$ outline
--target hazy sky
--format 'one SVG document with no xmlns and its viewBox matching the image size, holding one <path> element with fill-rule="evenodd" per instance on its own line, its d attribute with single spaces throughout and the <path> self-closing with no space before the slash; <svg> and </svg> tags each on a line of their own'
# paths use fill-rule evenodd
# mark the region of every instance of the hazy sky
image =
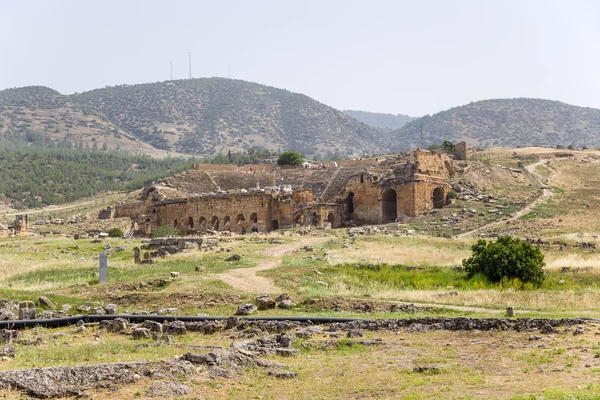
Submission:
<svg viewBox="0 0 600 400">
<path fill-rule="evenodd" d="M 233 1 L 75 0 L 0 0 L 0 89 L 32 85 L 49 86 L 65 94 L 124 83 L 131 84 L 168 80 L 171 60 L 174 79 L 188 78 L 188 52 L 192 52 L 193 77 L 221 76 L 257 82 L 305 94 L 336 108 L 421 115 L 483 99 L 503 97 L 534 97 L 558 100 L 577 105 L 600 108 L 600 1 L 503 0 L 441 1 L 414 0 L 410 1 L 258 0 Z"/>
</svg>

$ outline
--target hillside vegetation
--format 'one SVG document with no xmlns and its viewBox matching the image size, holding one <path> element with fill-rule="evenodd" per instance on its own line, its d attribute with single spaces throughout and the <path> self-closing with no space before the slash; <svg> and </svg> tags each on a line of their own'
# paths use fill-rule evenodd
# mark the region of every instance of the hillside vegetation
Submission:
<svg viewBox="0 0 600 400">
<path fill-rule="evenodd" d="M 112 150 L 116 149 L 160 155 L 175 153 L 212 155 L 220 153 L 239 152 L 260 148 L 272 151 L 295 150 L 326 157 L 337 153 L 343 155 L 382 152 L 389 148 L 389 137 L 376 129 L 359 122 L 341 112 L 303 95 L 280 89 L 243 81 L 219 78 L 202 78 L 130 86 L 124 85 L 95 90 L 81 94 L 66 96 L 46 87 L 28 87 L 0 91 L 0 138 L 9 142 L 36 142 L 42 137 L 91 148 L 95 146 Z"/>
<path fill-rule="evenodd" d="M 386 142 L 377 130 L 358 122 L 339 111 L 318 102 L 306 96 L 280 89 L 243 81 L 220 78 L 202 78 L 140 85 L 115 87 L 91 91 L 74 97 L 78 103 L 102 113 L 114 124 L 157 148 L 195 154 L 213 154 L 221 152 L 246 150 L 252 147 L 261 147 L 271 150 L 295 149 L 311 154 L 318 152 L 323 154 L 338 151 L 344 154 L 380 151 L 385 148 Z"/>
<path fill-rule="evenodd" d="M 361 122 L 374 127 L 386 130 L 392 130 L 400 128 L 416 118 L 401 114 L 378 113 L 355 110 L 344 110 L 344 113 Z"/>
<path fill-rule="evenodd" d="M 80 105 L 70 97 L 62 95 L 56 91 L 45 87 L 34 86 L 0 91 L 0 141 L 12 143 L 30 143 L 41 144 L 52 141 L 73 147 L 90 148 L 98 147 L 113 150 L 122 150 L 130 152 L 140 152 L 153 155 L 165 155 L 165 151 L 159 150 L 127 133 L 113 124 L 100 112 Z"/>
<path fill-rule="evenodd" d="M 33 146 L 0 145 L 0 193 L 7 198 L 17 207 L 31 207 L 68 202 L 107 191 L 137 189 L 154 181 L 181 172 L 191 167 L 192 160 L 168 157 L 159 159 L 139 155 L 135 156 L 124 153 L 112 152 L 91 151 Z"/>
<path fill-rule="evenodd" d="M 569 105 L 561 102 L 536 99 L 520 98 L 516 99 L 500 99 L 475 102 L 415 120 L 390 133 L 403 150 L 421 146 L 420 134 L 422 123 L 425 148 L 429 143 L 440 143 L 445 140 L 456 142 L 464 140 L 469 146 L 491 147 L 554 146 L 558 145 L 579 147 L 586 146 L 600 146 L 600 110 Z"/>
</svg>

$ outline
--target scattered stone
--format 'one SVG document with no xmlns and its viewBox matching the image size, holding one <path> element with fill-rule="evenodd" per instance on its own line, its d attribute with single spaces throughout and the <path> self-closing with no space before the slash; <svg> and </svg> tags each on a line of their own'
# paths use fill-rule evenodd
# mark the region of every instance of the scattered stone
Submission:
<svg viewBox="0 0 600 400">
<path fill-rule="evenodd" d="M 111 303 L 103 307 L 103 309 L 107 315 L 113 315 L 117 314 L 117 307 L 116 305 Z"/>
<path fill-rule="evenodd" d="M 31 301 L 24 301 L 20 303 L 19 304 L 19 319 L 22 320 L 32 320 L 36 318 L 36 308 L 35 304 Z"/>
<path fill-rule="evenodd" d="M 509 317 L 514 317 L 515 313 L 514 311 L 514 307 L 510 306 L 512 307 L 507 307 L 506 312 L 506 316 Z"/>
<path fill-rule="evenodd" d="M 87 302 L 76 308 L 77 311 L 85 312 L 89 312 L 91 310 L 92 304 L 93 303 Z"/>
<path fill-rule="evenodd" d="M 149 330 L 145 328 L 136 328 L 132 330 L 132 336 L 134 340 L 145 339 L 149 339 L 151 335 Z"/>
<path fill-rule="evenodd" d="M 284 300 L 283 300 L 278 304 L 279 308 L 286 309 L 290 309 L 294 307 L 295 307 L 295 303 L 288 299 Z"/>
<path fill-rule="evenodd" d="M 105 315 L 106 313 L 104 307 L 97 306 L 92 309 L 92 314 L 97 315 Z"/>
<path fill-rule="evenodd" d="M 272 309 L 276 307 L 276 301 L 272 298 L 268 296 L 260 296 L 256 298 L 256 304 L 258 308 L 258 310 L 265 310 Z"/>
<path fill-rule="evenodd" d="M 171 321 L 166 327 L 166 333 L 170 335 L 185 335 L 186 331 L 186 327 L 184 322 L 180 321 Z"/>
<path fill-rule="evenodd" d="M 546 323 L 540 330 L 540 333 L 545 334 L 549 334 L 554 332 L 555 330 L 553 326 L 549 324 Z"/>
<path fill-rule="evenodd" d="M 172 271 L 171 273 L 170 271 L 170 276 L 173 278 L 175 278 L 179 276 L 180 274 L 180 272 L 178 272 Z"/>
<path fill-rule="evenodd" d="M 237 255 L 239 254 L 234 254 L 229 257 L 225 259 L 225 261 L 232 262 L 239 262 L 241 260 L 241 256 Z"/>
<path fill-rule="evenodd" d="M 56 306 L 48 297 L 44 296 L 40 296 L 38 300 L 38 303 L 43 306 L 48 307 L 46 308 L 56 309 Z"/>
<path fill-rule="evenodd" d="M 279 303 L 285 300 L 289 300 L 290 299 L 290 295 L 289 297 L 288 293 L 282 293 L 282 294 L 275 298 L 275 301 Z"/>
<path fill-rule="evenodd" d="M 273 376 L 279 379 L 291 379 L 296 378 L 298 377 L 298 373 L 287 370 L 271 370 L 267 371 L 268 375 Z"/>
<path fill-rule="evenodd" d="M 235 315 L 250 315 L 254 313 L 258 308 L 255 305 L 251 304 L 241 304 L 243 305 L 239 305 Z"/>
<path fill-rule="evenodd" d="M 19 331 L 14 330 L 0 329 L 0 343 L 9 343 L 13 341 L 13 340 L 17 340 L 21 336 Z"/>
<path fill-rule="evenodd" d="M 18 320 L 17 315 L 16 315 L 11 311 L 7 309 L 0 309 L 0 321 L 5 321 Z"/>
<path fill-rule="evenodd" d="M 585 329 L 583 327 L 579 327 L 579 326 L 574 330 L 573 334 L 574 336 L 576 335 L 580 335 L 585 333 Z"/>
<path fill-rule="evenodd" d="M 423 373 L 436 374 L 440 373 L 440 368 L 435 366 L 418 366 L 413 368 L 413 372 L 418 373 Z"/>
</svg>

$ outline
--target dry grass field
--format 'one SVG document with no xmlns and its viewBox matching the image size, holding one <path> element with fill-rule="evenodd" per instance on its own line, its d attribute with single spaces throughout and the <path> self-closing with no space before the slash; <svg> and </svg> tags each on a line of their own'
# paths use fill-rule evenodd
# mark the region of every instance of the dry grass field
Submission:
<svg viewBox="0 0 600 400">
<path fill-rule="evenodd" d="M 567 151 L 531 149 L 495 149 L 486 154 L 492 163 L 478 162 L 471 175 L 479 180 L 489 171 L 508 181 L 491 180 L 478 183 L 507 203 L 533 199 L 540 194 L 520 174 L 505 174 L 505 168 L 518 168 L 513 152 L 523 157 L 536 155 L 551 160 L 534 168 L 546 182 L 552 196 L 520 217 L 513 216 L 520 208 L 506 208 L 503 216 L 486 216 L 461 225 L 462 232 L 492 221 L 496 224 L 475 234 L 457 237 L 442 228 L 439 219 L 470 206 L 484 214 L 487 207 L 480 202 L 456 201 L 457 207 L 397 225 L 397 234 L 369 234 L 350 237 L 346 229 L 312 232 L 312 236 L 292 230 L 265 235 L 221 236 L 216 247 L 191 250 L 163 258 L 148 266 L 133 263 L 133 248 L 144 244 L 138 239 L 75 240 L 64 233 L 82 230 L 88 225 L 102 229 L 129 226 L 126 220 L 94 221 L 97 210 L 125 196 L 114 194 L 32 214 L 32 219 L 63 218 L 77 213 L 89 218 L 78 225 L 45 225 L 40 228 L 60 232 L 45 236 L 0 239 L 0 297 L 10 301 L 36 300 L 47 295 L 58 309 L 67 304 L 74 309 L 87 301 L 98 307 L 114 303 L 122 314 L 176 307 L 175 315 L 233 316 L 239 304 L 253 303 L 258 295 L 276 296 L 286 291 L 296 305 L 290 309 L 257 310 L 254 316 L 312 316 L 410 320 L 414 318 L 504 318 L 507 307 L 514 307 L 517 318 L 597 318 L 600 310 L 600 254 L 594 248 L 582 248 L 578 243 L 599 244 L 600 191 L 598 184 L 600 152 L 574 152 L 572 157 L 556 157 Z M 291 346 L 296 356 L 286 357 L 269 353 L 261 355 L 265 360 L 283 364 L 298 377 L 280 380 L 256 363 L 216 376 L 203 365 L 193 373 L 176 377 L 141 376 L 124 384 L 115 380 L 85 391 L 95 399 L 148 398 L 147 389 L 158 381 L 172 381 L 187 388 L 186 394 L 162 396 L 169 398 L 331 399 L 336 398 L 366 399 L 383 398 L 431 399 L 600 399 L 600 327 L 597 320 L 581 321 L 581 332 L 574 326 L 543 333 L 537 328 L 518 330 L 383 329 L 349 332 L 325 324 L 313 337 L 296 336 Z M 54 329 L 36 328 L 24 330 L 20 339 L 10 343 L 15 353 L 0 358 L 0 371 L 50 367 L 93 365 L 101 363 L 172 361 L 188 352 L 229 351 L 232 343 L 276 337 L 276 332 L 250 326 L 233 329 L 218 328 L 205 333 L 191 331 L 168 340 L 134 340 L 130 334 L 111 333 L 93 324 L 81 329 L 75 326 Z M 546 279 L 539 288 L 514 280 L 493 283 L 480 276 L 469 278 L 461 268 L 477 238 L 504 234 L 543 239 Z M 98 255 L 108 243 L 113 250 L 109 257 L 109 284 L 98 283 Z M 27 398 L 23 390 L 7 389 L 0 392 L 7 399 Z M 240 262 L 225 261 L 232 254 L 239 254 Z M 419 228 L 414 235 L 403 233 L 408 228 Z M 49 309 L 38 303 L 38 312 Z"/>
</svg>

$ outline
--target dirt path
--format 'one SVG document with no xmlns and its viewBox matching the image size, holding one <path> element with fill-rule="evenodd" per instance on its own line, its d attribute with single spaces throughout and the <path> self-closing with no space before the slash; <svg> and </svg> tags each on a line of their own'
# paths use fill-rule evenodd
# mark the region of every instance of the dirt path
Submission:
<svg viewBox="0 0 600 400">
<path fill-rule="evenodd" d="M 525 167 L 537 181 L 542 188 L 542 193 L 533 201 L 517 212 L 511 217 L 507 219 L 494 222 L 471 231 L 460 234 L 455 237 L 462 238 L 472 236 L 490 228 L 501 225 L 505 225 L 509 222 L 515 221 L 532 210 L 534 208 L 544 201 L 551 197 L 553 193 L 542 180 L 545 179 L 535 172 L 535 169 L 540 165 L 544 165 L 550 170 L 550 175 L 547 179 L 549 184 L 553 181 L 556 175 L 556 171 L 555 171 L 547 165 L 550 160 L 544 159 Z"/>
<path fill-rule="evenodd" d="M 305 246 L 319 243 L 329 239 L 329 237 L 313 237 L 293 243 L 273 246 L 263 251 L 262 255 L 270 257 L 275 257 L 275 259 L 261 262 L 255 267 L 247 268 L 232 269 L 220 274 L 210 275 L 210 278 L 221 280 L 236 289 L 240 291 L 248 293 L 269 294 L 281 293 L 283 290 L 274 285 L 272 281 L 267 278 L 257 275 L 257 273 L 263 271 L 275 268 L 280 265 L 283 256 Z"/>
</svg>

